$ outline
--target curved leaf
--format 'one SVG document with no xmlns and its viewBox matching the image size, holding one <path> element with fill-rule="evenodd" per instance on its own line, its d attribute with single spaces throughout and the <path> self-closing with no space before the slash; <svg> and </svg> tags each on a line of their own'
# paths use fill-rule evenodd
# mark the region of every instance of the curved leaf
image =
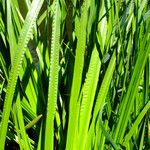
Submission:
<svg viewBox="0 0 150 150">
<path fill-rule="evenodd" d="M 25 22 L 20 35 L 17 47 L 17 51 L 16 51 L 12 66 L 8 83 L 7 91 L 4 106 L 3 111 L 2 120 L 0 128 L 0 149 L 3 150 L 4 148 L 5 141 L 6 137 L 8 122 L 9 117 L 10 113 L 11 106 L 15 90 L 16 82 L 17 82 L 17 78 L 19 74 L 23 58 L 25 51 L 25 49 L 32 33 L 32 28 L 34 24 L 39 12 L 41 7 L 44 0 L 34 0 L 32 3 L 31 7 L 26 17 Z"/>
</svg>

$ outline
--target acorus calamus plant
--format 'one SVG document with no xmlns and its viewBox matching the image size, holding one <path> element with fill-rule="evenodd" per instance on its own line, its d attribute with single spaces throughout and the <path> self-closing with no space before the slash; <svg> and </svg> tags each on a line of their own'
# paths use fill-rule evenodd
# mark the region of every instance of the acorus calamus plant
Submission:
<svg viewBox="0 0 150 150">
<path fill-rule="evenodd" d="M 117 150 L 121 149 L 138 150 L 149 149 L 150 145 L 150 44 L 150 2 L 147 0 L 106 0 L 104 1 L 94 0 L 11 0 L 1 0 L 0 3 L 0 150 L 8 149 L 47 150 L 96 150 L 113 149 Z"/>
</svg>

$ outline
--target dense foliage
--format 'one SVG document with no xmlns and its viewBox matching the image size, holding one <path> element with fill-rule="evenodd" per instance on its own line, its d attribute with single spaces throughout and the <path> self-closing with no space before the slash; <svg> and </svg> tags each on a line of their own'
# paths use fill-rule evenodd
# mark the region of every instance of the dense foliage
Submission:
<svg viewBox="0 0 150 150">
<path fill-rule="evenodd" d="M 9 149 L 26 149 L 51 150 L 55 149 L 64 150 L 83 150 L 124 149 L 134 150 L 150 149 L 150 143 L 150 65 L 150 5 L 149 0 L 54 0 L 0 0 L 0 150 Z"/>
</svg>

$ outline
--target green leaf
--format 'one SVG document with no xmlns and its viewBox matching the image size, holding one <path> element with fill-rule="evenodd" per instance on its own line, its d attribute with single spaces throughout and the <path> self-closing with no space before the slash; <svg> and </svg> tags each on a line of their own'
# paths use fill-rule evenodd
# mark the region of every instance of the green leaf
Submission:
<svg viewBox="0 0 150 150">
<path fill-rule="evenodd" d="M 69 119 L 67 135 L 67 139 L 66 150 L 69 150 L 74 148 L 75 141 L 77 140 L 75 134 L 75 133 L 77 130 L 71 127 L 73 127 L 77 128 L 78 124 L 77 119 L 78 121 L 77 116 L 78 112 L 77 111 L 77 104 L 80 93 L 82 77 L 82 73 L 84 64 L 84 56 L 86 45 L 86 34 L 87 22 L 88 4 L 88 0 L 86 2 L 85 0 L 81 9 L 82 10 L 81 14 L 81 18 L 79 18 L 76 16 L 75 28 L 75 32 L 77 37 L 77 45 L 75 59 L 74 69 L 72 86 L 71 91 L 70 101 L 69 110 Z"/>
<path fill-rule="evenodd" d="M 137 118 L 130 129 L 130 130 L 126 136 L 125 137 L 124 145 L 126 145 L 131 138 L 135 131 L 139 125 L 141 121 L 147 112 L 150 108 L 150 100 L 145 106 L 141 112 L 139 114 Z"/>
<path fill-rule="evenodd" d="M 99 113 L 99 118 L 100 116 L 99 123 L 103 133 L 107 139 L 111 144 L 115 150 L 119 150 L 119 148 L 113 140 L 107 131 L 106 131 L 102 121 L 102 114 L 104 106 L 103 104 Z"/>
<path fill-rule="evenodd" d="M 142 47 L 140 51 L 139 52 L 137 60 L 135 66 L 134 70 L 129 86 L 126 94 L 123 100 L 122 106 L 119 111 L 121 113 L 118 124 L 117 125 L 116 130 L 114 132 L 114 137 L 115 141 L 117 139 L 118 142 L 122 142 L 123 138 L 127 125 L 131 111 L 132 108 L 134 103 L 135 97 L 137 92 L 138 86 L 140 79 L 141 76 L 147 59 L 150 49 L 150 38 L 148 38 L 148 33 L 146 33 L 142 42 Z"/>
<path fill-rule="evenodd" d="M 2 120 L 0 128 L 0 133 L 1 131 L 0 138 L 0 149 L 3 150 L 4 148 L 4 147 L 6 136 L 8 124 L 8 121 L 10 113 L 12 102 L 15 90 L 16 82 L 17 82 L 17 78 L 19 74 L 23 58 L 25 51 L 25 49 L 32 33 L 32 28 L 34 24 L 39 12 L 43 2 L 43 0 L 34 0 L 32 3 L 31 7 L 26 17 L 25 22 L 23 27 L 19 38 L 18 43 L 16 50 L 15 57 L 14 57 L 11 70 L 8 83 L 6 96 L 3 111 Z"/>
<path fill-rule="evenodd" d="M 58 91 L 58 80 L 59 64 L 59 60 L 60 42 L 60 24 L 61 16 L 60 11 L 59 0 L 55 0 L 54 12 L 52 29 L 51 54 L 50 65 L 49 80 L 48 97 L 47 108 L 46 121 L 45 138 L 45 150 L 53 150 L 54 148 L 54 118 L 56 110 L 57 97 Z"/>
<path fill-rule="evenodd" d="M 88 134 L 87 142 L 86 144 L 88 148 L 89 146 L 91 141 L 94 135 L 93 136 L 94 132 L 94 129 L 96 118 L 99 112 L 100 108 L 101 108 L 103 103 L 105 102 L 106 98 L 110 85 L 113 75 L 115 69 L 116 61 L 116 54 L 115 49 L 112 56 L 111 55 L 111 59 L 110 61 L 104 77 L 104 78 L 100 87 L 100 89 L 98 93 L 98 96 L 96 100 L 96 103 L 94 107 L 94 111 L 92 119 L 92 121 Z"/>
<path fill-rule="evenodd" d="M 84 150 L 85 148 L 86 139 L 88 130 L 90 124 L 90 120 L 92 112 L 92 108 L 94 103 L 95 93 L 96 95 L 96 90 L 98 82 L 98 80 L 101 64 L 99 57 L 98 50 L 97 52 L 96 45 L 93 50 L 92 54 L 88 71 L 86 77 L 83 89 L 83 95 L 80 113 L 79 128 L 79 140 L 78 138 L 79 144 L 79 149 Z"/>
</svg>

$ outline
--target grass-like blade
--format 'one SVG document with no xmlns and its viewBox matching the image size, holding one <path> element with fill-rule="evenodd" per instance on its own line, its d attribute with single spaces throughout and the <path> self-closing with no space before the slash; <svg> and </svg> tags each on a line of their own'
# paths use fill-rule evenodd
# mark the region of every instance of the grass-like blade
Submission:
<svg viewBox="0 0 150 150">
<path fill-rule="evenodd" d="M 88 131 L 88 136 L 87 142 L 86 144 L 88 148 L 89 146 L 93 135 L 92 134 L 94 133 L 94 129 L 96 118 L 99 112 L 100 108 L 101 108 L 103 103 L 105 102 L 106 98 L 110 85 L 113 74 L 115 69 L 116 63 L 116 51 L 114 50 L 113 54 L 110 61 L 107 69 L 103 80 L 99 91 L 98 96 L 96 100 L 96 104 L 94 110 L 92 121 L 89 132 Z"/>
<path fill-rule="evenodd" d="M 130 83 L 126 94 L 123 101 L 124 105 L 120 111 L 121 113 L 119 121 L 116 128 L 116 131 L 114 131 L 114 138 L 115 140 L 118 139 L 117 141 L 120 142 L 122 141 L 125 131 L 131 110 L 131 109 L 133 106 L 134 100 L 136 95 L 137 89 L 140 79 L 142 73 L 147 59 L 150 48 L 150 44 L 146 44 L 150 42 L 150 39 L 146 37 L 148 37 L 148 33 L 146 33 L 143 41 L 142 42 L 142 46 L 143 46 L 139 53 L 136 63 L 135 67 Z M 138 77 L 137 75 L 138 73 Z M 130 102 L 129 100 L 130 98 Z"/>
<path fill-rule="evenodd" d="M 105 104 L 103 105 L 102 106 L 99 113 L 99 118 L 100 116 L 99 123 L 103 133 L 108 140 L 111 144 L 115 150 L 119 150 L 119 148 L 113 140 L 112 138 L 107 131 L 106 131 L 102 121 L 102 115 L 103 109 Z"/>
<path fill-rule="evenodd" d="M 84 56 L 86 45 L 86 32 L 87 22 L 88 0 L 86 1 L 84 1 L 81 10 L 81 18 L 76 18 L 75 30 L 77 37 L 77 44 L 75 60 L 74 69 L 72 86 L 71 91 L 70 101 L 69 112 L 69 119 L 67 135 L 67 139 L 66 150 L 69 150 L 74 148 L 75 141 L 76 139 L 75 135 L 76 129 L 73 129 L 72 126 L 74 126 L 78 125 L 77 118 L 77 113 L 78 115 L 77 108 L 77 103 L 79 96 L 81 86 L 82 76 L 84 61 Z"/>
<path fill-rule="evenodd" d="M 15 106 L 16 110 L 15 111 L 18 122 L 19 130 L 20 132 L 22 145 L 24 149 L 29 150 L 31 149 L 31 145 L 29 141 L 28 135 L 26 133 L 24 121 L 23 112 L 22 114 L 22 109 L 20 101 L 20 95 L 18 94 L 16 102 L 16 108 Z"/>
<path fill-rule="evenodd" d="M 59 0 L 55 0 L 54 12 L 52 30 L 52 35 L 51 52 L 50 68 L 49 81 L 48 98 L 47 109 L 46 122 L 45 139 L 45 150 L 53 150 L 54 148 L 54 119 L 56 108 L 57 97 L 58 89 L 58 81 L 59 63 L 59 59 L 60 41 L 60 12 Z"/>
<path fill-rule="evenodd" d="M 85 82 L 83 90 L 83 97 L 81 107 L 80 114 L 79 137 L 79 144 L 80 150 L 84 150 L 85 148 L 86 139 L 89 126 L 92 111 L 92 107 L 94 102 L 95 94 L 97 86 L 98 80 L 101 64 L 96 46 L 95 46 L 93 50 L 91 58 L 88 72 L 86 76 Z"/>
<path fill-rule="evenodd" d="M 145 106 L 142 111 L 141 111 L 139 115 L 133 124 L 128 134 L 126 135 L 124 145 L 126 145 L 131 138 L 135 131 L 135 128 L 136 130 L 138 126 L 141 121 L 146 113 L 150 108 L 150 100 Z"/>
<path fill-rule="evenodd" d="M 4 148 L 4 147 L 6 136 L 8 124 L 9 115 L 10 115 L 11 106 L 15 90 L 16 82 L 17 82 L 17 78 L 19 74 L 22 62 L 26 47 L 32 33 L 32 28 L 34 24 L 39 12 L 43 2 L 43 0 L 34 0 L 32 3 L 31 7 L 26 17 L 25 22 L 22 29 L 18 42 L 17 48 L 14 59 L 13 60 L 12 66 L 8 83 L 7 92 L 4 105 L 2 117 L 2 120 L 0 128 L 0 133 L 1 131 L 0 138 L 0 149 L 3 150 Z"/>
</svg>

